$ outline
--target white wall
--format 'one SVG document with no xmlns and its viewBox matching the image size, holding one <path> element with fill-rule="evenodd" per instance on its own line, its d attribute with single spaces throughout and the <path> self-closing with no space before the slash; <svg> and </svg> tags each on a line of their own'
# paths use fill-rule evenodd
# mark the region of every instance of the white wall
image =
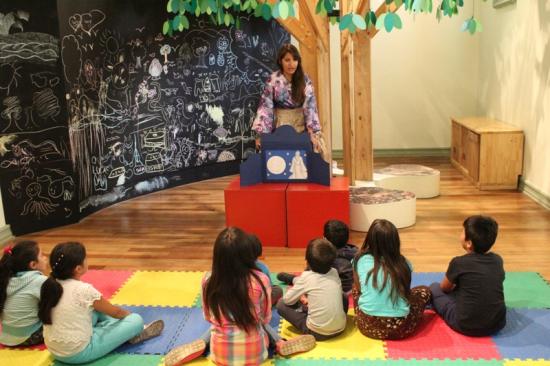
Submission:
<svg viewBox="0 0 550 366">
<path fill-rule="evenodd" d="M 522 128 L 525 134 L 524 163 L 523 176 L 527 184 L 542 192 L 545 196 L 550 196 L 550 39 L 550 0 L 517 0 L 515 4 L 496 9 L 489 5 L 480 6 L 480 16 L 485 29 L 480 35 L 479 113 L 508 122 Z"/>
<path fill-rule="evenodd" d="M 402 8 L 398 12 L 403 22 L 403 29 L 390 32 L 380 31 L 372 41 L 372 92 L 373 114 L 373 148 L 378 149 L 445 148 L 450 147 L 450 116 L 463 116 L 476 114 L 476 106 L 478 66 L 478 48 L 479 38 L 460 31 L 463 20 L 472 15 L 473 1 L 468 1 L 458 17 L 444 18 L 438 23 L 434 14 L 412 16 Z M 336 54 L 331 57 L 333 96 L 333 149 L 342 149 L 340 99 L 339 87 L 340 81 L 340 63 L 339 48 L 333 47 L 330 52 Z M 332 27 L 331 42 L 339 39 L 337 27 Z M 373 9 L 378 5 L 373 0 Z"/>
</svg>

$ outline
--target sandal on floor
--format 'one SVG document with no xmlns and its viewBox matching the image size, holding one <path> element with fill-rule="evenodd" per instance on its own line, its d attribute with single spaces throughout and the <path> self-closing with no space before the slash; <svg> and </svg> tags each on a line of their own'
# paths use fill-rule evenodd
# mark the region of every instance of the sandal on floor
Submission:
<svg viewBox="0 0 550 366">
<path fill-rule="evenodd" d="M 316 343 L 315 339 L 313 335 L 303 335 L 295 337 L 289 340 L 284 340 L 277 348 L 277 352 L 282 356 L 287 356 L 298 353 L 305 352 L 309 351 L 315 347 Z"/>
<path fill-rule="evenodd" d="M 203 354 L 206 348 L 206 344 L 204 340 L 199 339 L 189 343 L 185 344 L 177 347 L 171 350 L 165 357 L 165 366 L 178 366 L 188 362 L 197 358 Z"/>
<path fill-rule="evenodd" d="M 144 330 L 138 335 L 128 340 L 128 343 L 133 344 L 137 344 L 154 337 L 159 336 L 164 328 L 164 324 L 163 320 L 157 320 L 145 325 Z"/>
</svg>

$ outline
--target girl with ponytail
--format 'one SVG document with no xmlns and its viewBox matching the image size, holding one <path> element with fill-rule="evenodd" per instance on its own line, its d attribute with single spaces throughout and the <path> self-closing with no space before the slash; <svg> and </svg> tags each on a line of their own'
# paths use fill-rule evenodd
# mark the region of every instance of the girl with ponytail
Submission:
<svg viewBox="0 0 550 366">
<path fill-rule="evenodd" d="M 47 261 L 37 243 L 33 241 L 22 241 L 12 246 L 4 247 L 3 255 L 0 261 L 0 318 L 2 322 L 2 331 L 0 335 L 0 344 L 7 346 L 29 346 L 42 343 L 42 324 L 38 317 L 38 306 L 40 295 L 40 289 L 46 277 L 43 273 L 47 268 Z"/>
<path fill-rule="evenodd" d="M 38 316 L 44 324 L 44 341 L 54 358 L 65 363 L 76 364 L 91 362 L 107 354 L 125 342 L 137 343 L 159 335 L 165 325 L 161 319 L 144 326 L 141 316 L 114 305 L 102 297 L 101 293 L 90 284 L 80 281 L 81 277 L 88 271 L 85 246 L 77 242 L 69 242 L 56 245 L 52 251 L 50 257 L 51 275 L 42 285 Z"/>
</svg>

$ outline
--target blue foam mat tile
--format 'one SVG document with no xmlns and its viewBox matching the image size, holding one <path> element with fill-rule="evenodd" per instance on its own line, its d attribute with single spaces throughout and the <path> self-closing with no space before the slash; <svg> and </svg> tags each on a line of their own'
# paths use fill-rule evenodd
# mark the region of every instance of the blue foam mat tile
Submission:
<svg viewBox="0 0 550 366">
<path fill-rule="evenodd" d="M 507 322 L 506 327 L 492 337 L 502 357 L 506 359 L 550 359 L 550 310 L 546 309 L 527 309 L 507 308 Z"/>
<path fill-rule="evenodd" d="M 160 336 L 153 338 L 139 344 L 133 345 L 126 343 L 115 351 L 119 353 L 140 354 L 159 354 L 164 355 L 170 350 L 170 346 L 182 325 L 190 315 L 192 308 L 158 307 L 130 306 L 123 306 L 131 311 L 141 315 L 146 323 L 159 319 L 163 319 L 165 326 L 163 331 Z"/>
<path fill-rule="evenodd" d="M 435 282 L 440 283 L 446 273 L 442 272 L 412 272 L 411 287 L 414 287 L 422 285 L 427 286 Z"/>
<path fill-rule="evenodd" d="M 182 322 L 169 345 L 170 349 L 176 346 L 183 344 L 188 343 L 199 338 L 205 334 L 210 328 L 210 323 L 205 320 L 203 314 L 203 309 L 195 307 L 193 308 L 188 308 L 188 315 L 183 323 Z"/>
</svg>

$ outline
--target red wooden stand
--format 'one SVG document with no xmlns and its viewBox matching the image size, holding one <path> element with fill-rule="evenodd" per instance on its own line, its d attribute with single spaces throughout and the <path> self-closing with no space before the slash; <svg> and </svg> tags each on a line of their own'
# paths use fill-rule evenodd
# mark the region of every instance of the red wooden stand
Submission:
<svg viewBox="0 0 550 366">
<path fill-rule="evenodd" d="M 260 184 L 244 187 L 240 187 L 240 178 L 236 177 L 224 191 L 225 200 L 226 222 L 226 226 L 235 226 L 240 228 L 247 232 L 256 234 L 264 246 L 268 246 L 283 247 L 287 246 L 286 205 L 286 183 L 274 183 Z"/>
<path fill-rule="evenodd" d="M 286 193 L 287 217 L 287 243 L 288 247 L 306 247 L 309 241 L 314 238 L 323 237 L 323 227 L 326 221 L 330 219 L 337 219 L 342 221 L 349 225 L 349 181 L 347 177 L 332 177 L 330 187 L 314 184 L 289 184 Z"/>
<path fill-rule="evenodd" d="M 254 233 L 258 236 L 264 246 L 289 247 L 305 247 L 311 239 L 323 236 L 323 226 L 328 219 L 338 219 L 349 225 L 349 182 L 347 177 L 337 177 L 331 179 L 331 187 L 308 183 L 267 183 L 241 187 L 239 178 L 234 179 L 224 191 L 226 216 L 226 225 L 239 227 L 247 232 Z"/>
</svg>

